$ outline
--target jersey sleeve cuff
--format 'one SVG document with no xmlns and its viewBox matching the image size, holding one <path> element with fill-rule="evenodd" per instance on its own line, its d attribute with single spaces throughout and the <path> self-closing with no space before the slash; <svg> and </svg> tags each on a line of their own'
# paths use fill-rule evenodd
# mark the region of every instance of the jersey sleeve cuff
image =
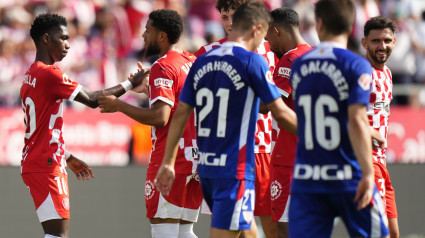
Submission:
<svg viewBox="0 0 425 238">
<path fill-rule="evenodd" d="M 68 100 L 71 101 L 73 101 L 78 94 L 81 90 L 83 86 L 82 85 L 78 85 L 74 91 L 71 95 Z"/>
</svg>

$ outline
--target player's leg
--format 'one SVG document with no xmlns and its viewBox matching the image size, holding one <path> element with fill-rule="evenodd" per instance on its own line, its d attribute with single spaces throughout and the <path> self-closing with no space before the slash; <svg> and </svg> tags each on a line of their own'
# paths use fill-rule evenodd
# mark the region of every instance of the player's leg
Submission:
<svg viewBox="0 0 425 238">
<path fill-rule="evenodd" d="M 197 173 L 195 173 L 187 177 L 186 181 L 188 181 L 186 185 L 186 193 L 185 202 L 179 228 L 178 238 L 197 238 L 196 234 L 193 231 L 193 227 L 198 218 L 200 206 L 202 202 L 202 191 L 199 177 Z"/>
<path fill-rule="evenodd" d="M 273 164 L 271 170 L 271 183 L 270 187 L 271 195 L 272 219 L 273 222 L 276 222 L 277 237 L 282 238 L 287 238 L 289 234 L 288 229 L 289 215 L 290 193 L 290 186 L 292 178 L 293 167 L 283 166 Z"/>
<path fill-rule="evenodd" d="M 347 193 L 330 197 L 329 200 L 338 207 L 338 213 L 344 222 L 350 236 L 351 237 L 389 237 L 388 223 L 386 214 L 385 213 L 385 208 L 380 195 L 378 191 L 375 187 L 372 199 L 370 205 L 361 210 L 357 210 L 357 203 L 354 202 L 355 192 Z"/>
<path fill-rule="evenodd" d="M 291 200 L 289 208 L 289 237 L 294 238 L 302 237 L 305 238 L 330 237 L 332 232 L 334 219 L 336 215 L 333 211 L 332 204 L 327 201 L 327 194 L 299 193 L 291 193 Z M 334 194 L 329 195 L 333 196 Z"/>
<path fill-rule="evenodd" d="M 153 182 L 156 175 L 154 174 L 147 174 L 145 186 L 145 200 L 147 212 L 147 218 L 149 218 L 151 225 L 151 232 L 153 237 L 160 238 L 178 238 L 180 222 L 183 212 L 183 207 L 185 202 L 186 192 L 186 181 L 187 175 L 181 175 L 177 174 L 171 189 L 169 196 L 163 196 L 156 188 Z"/>
<path fill-rule="evenodd" d="M 256 171 L 255 190 L 255 201 L 254 216 L 258 216 L 260 220 L 263 232 L 267 238 L 277 238 L 277 232 L 275 223 L 272 220 L 271 214 L 272 214 L 271 208 L 270 185 L 270 172 L 271 168 L 270 166 L 271 158 L 269 153 L 256 153 L 255 156 Z M 256 227 L 252 226 L 251 230 Z"/>
<path fill-rule="evenodd" d="M 251 224 L 254 218 L 253 213 L 255 197 L 255 182 L 248 180 L 226 179 L 215 179 L 201 178 L 201 182 L 204 198 L 212 212 L 210 237 L 237 237 L 241 230 L 250 230 Z"/>
<path fill-rule="evenodd" d="M 22 174 L 22 177 L 30 192 L 36 208 L 37 215 L 45 233 L 51 235 L 59 237 L 69 237 L 69 220 L 70 216 L 69 209 L 69 199 L 68 178 L 66 174 L 59 172 L 54 172 L 52 173 L 36 173 Z"/>
<path fill-rule="evenodd" d="M 395 194 L 394 189 L 392 186 L 389 174 L 385 166 L 385 170 L 384 174 L 386 191 L 385 198 L 386 201 L 385 206 L 386 211 L 388 219 L 388 223 L 390 234 L 390 238 L 399 238 L 399 234 L 398 217 L 397 208 L 395 198 Z"/>
<path fill-rule="evenodd" d="M 240 236 L 237 238 L 254 238 L 258 236 L 258 230 L 255 220 L 253 219 L 251 223 L 251 227 L 250 230 L 242 230 Z"/>
<path fill-rule="evenodd" d="M 390 177 L 386 166 L 382 164 L 374 163 L 375 179 L 375 183 L 379 192 L 384 203 L 385 209 L 388 219 L 388 225 L 390 232 L 390 238 L 398 238 L 399 236 L 398 218 L 395 197 L 395 193 L 391 183 Z"/>
<path fill-rule="evenodd" d="M 58 237 L 65 238 L 69 237 L 69 219 L 52 219 L 54 220 L 49 220 L 41 223 L 44 233 Z"/>
</svg>

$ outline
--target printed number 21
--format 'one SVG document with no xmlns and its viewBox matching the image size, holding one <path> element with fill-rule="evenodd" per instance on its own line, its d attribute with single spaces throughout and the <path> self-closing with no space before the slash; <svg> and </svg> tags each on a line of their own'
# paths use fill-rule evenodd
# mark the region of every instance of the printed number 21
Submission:
<svg viewBox="0 0 425 238">
<path fill-rule="evenodd" d="M 197 92 L 196 97 L 196 103 L 198 106 L 202 106 L 205 97 L 205 103 L 204 107 L 200 110 L 199 115 L 198 132 L 198 136 L 203 137 L 209 137 L 211 129 L 209 128 L 205 128 L 201 126 L 202 122 L 211 112 L 213 108 L 214 104 L 214 97 L 213 93 L 210 89 L 206 88 L 202 88 Z M 217 124 L 217 134 L 216 136 L 220 138 L 224 138 L 226 134 L 227 109 L 228 105 L 229 93 L 229 89 L 221 88 L 217 91 L 216 96 L 219 97 L 219 102 Z"/>
</svg>

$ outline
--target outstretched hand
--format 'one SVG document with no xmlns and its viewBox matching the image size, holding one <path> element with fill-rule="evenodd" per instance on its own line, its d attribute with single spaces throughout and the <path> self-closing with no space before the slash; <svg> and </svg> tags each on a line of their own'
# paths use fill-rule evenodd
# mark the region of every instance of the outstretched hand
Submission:
<svg viewBox="0 0 425 238">
<path fill-rule="evenodd" d="M 78 180 L 88 180 L 91 178 L 89 177 L 94 178 L 94 175 L 91 168 L 83 161 L 79 159 L 72 155 L 65 161 L 67 162 L 67 166 L 74 172 Z"/>
<path fill-rule="evenodd" d="M 163 195 L 168 196 L 171 189 L 171 187 L 175 178 L 175 172 L 173 167 L 171 166 L 165 165 L 161 165 L 155 178 L 154 183 L 156 187 Z"/>
<path fill-rule="evenodd" d="M 99 108 L 101 108 L 101 113 L 110 113 L 117 112 L 119 108 L 118 105 L 120 100 L 116 97 L 112 95 L 104 95 L 98 97 Z"/>
<path fill-rule="evenodd" d="M 130 90 L 137 93 L 144 93 L 148 96 L 149 77 L 150 73 L 150 68 L 144 68 L 141 62 L 137 62 L 138 68 L 137 73 L 131 73 L 128 78 L 132 83 L 134 88 Z"/>
</svg>

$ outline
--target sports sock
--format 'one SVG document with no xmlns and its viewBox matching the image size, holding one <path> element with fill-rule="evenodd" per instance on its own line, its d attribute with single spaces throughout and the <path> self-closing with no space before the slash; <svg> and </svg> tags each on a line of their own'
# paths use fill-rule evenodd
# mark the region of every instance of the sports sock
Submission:
<svg viewBox="0 0 425 238">
<path fill-rule="evenodd" d="M 159 224 L 151 224 L 151 228 L 152 238 L 178 238 L 179 230 L 179 223 L 161 223 Z"/>
<path fill-rule="evenodd" d="M 193 223 L 189 223 L 191 224 L 180 224 L 179 229 L 178 238 L 198 238 L 193 231 Z"/>
<path fill-rule="evenodd" d="M 56 236 L 48 234 L 47 235 L 46 233 L 44 238 L 62 238 L 57 236 Z"/>
</svg>

